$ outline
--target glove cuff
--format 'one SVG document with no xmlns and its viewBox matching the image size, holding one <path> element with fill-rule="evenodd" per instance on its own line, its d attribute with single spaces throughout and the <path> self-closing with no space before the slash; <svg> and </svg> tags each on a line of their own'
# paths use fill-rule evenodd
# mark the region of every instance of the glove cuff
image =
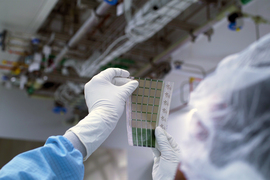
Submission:
<svg viewBox="0 0 270 180">
<path fill-rule="evenodd" d="M 78 137 L 71 131 L 67 131 L 63 136 L 69 140 L 73 145 L 75 149 L 78 149 L 81 153 L 84 158 L 86 155 L 86 149 L 85 147 Z"/>
<path fill-rule="evenodd" d="M 159 169 L 159 175 L 160 175 L 158 179 L 159 180 L 174 180 L 179 162 L 171 162 L 167 160 L 166 160 L 161 157 L 160 159 L 159 166 L 159 167 L 163 169 Z"/>
<path fill-rule="evenodd" d="M 101 145 L 110 134 L 115 127 L 117 123 L 118 120 L 115 115 L 117 113 L 109 111 L 105 111 L 101 108 L 95 108 L 97 109 L 93 110 L 83 119 L 76 125 L 68 130 L 67 132 L 72 131 L 78 138 L 84 146 L 86 150 L 86 156 L 84 157 L 84 161 Z"/>
</svg>

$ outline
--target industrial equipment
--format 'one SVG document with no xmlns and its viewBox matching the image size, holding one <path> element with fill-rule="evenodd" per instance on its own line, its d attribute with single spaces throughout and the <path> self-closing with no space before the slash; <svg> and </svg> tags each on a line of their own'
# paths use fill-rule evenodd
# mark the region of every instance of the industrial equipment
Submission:
<svg viewBox="0 0 270 180">
<path fill-rule="evenodd" d="M 56 105 L 52 111 L 59 114 L 63 113 L 67 107 L 72 107 L 77 114 L 83 113 L 87 110 L 84 100 L 83 87 L 94 75 L 107 68 L 116 67 L 128 70 L 134 76 L 143 78 L 160 79 L 164 78 L 174 67 L 170 61 L 170 55 L 173 51 L 189 41 L 196 43 L 196 37 L 201 34 L 205 34 L 210 40 L 214 33 L 211 26 L 231 13 L 230 22 L 235 22 L 240 15 L 234 16 L 236 12 L 241 12 L 241 5 L 239 0 L 129 0 L 120 1 L 116 0 L 93 1 L 81 0 L 59 0 L 43 24 L 35 34 L 6 30 L 0 33 L 0 45 L 3 51 L 21 56 L 16 62 L 6 59 L 1 59 L 0 71 L 2 75 L 1 80 L 6 87 L 17 87 L 26 91 L 30 97 L 54 98 Z M 263 18 L 257 18 L 258 22 L 265 22 Z M 240 27 L 237 20 L 236 29 Z M 242 13 L 243 17 L 248 16 Z M 178 68 L 183 66 L 178 64 Z"/>
</svg>

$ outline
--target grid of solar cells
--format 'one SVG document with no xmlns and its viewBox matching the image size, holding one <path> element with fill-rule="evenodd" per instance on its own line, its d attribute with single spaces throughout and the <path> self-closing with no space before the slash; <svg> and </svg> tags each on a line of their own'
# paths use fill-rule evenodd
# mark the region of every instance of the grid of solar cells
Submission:
<svg viewBox="0 0 270 180">
<path fill-rule="evenodd" d="M 157 125 L 158 117 L 161 95 L 162 91 L 163 81 L 158 80 L 146 79 L 134 78 L 139 82 L 139 86 L 134 92 L 131 97 L 131 108 L 132 106 L 131 118 L 132 124 L 131 122 L 132 130 L 133 146 L 155 147 L 155 129 Z"/>
</svg>

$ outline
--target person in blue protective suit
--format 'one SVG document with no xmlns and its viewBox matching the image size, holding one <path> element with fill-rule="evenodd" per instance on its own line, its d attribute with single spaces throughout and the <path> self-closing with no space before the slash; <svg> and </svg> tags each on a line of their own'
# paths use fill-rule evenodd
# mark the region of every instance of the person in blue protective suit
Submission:
<svg viewBox="0 0 270 180">
<path fill-rule="evenodd" d="M 85 98 L 89 113 L 89 114 L 76 125 L 68 130 L 63 136 L 55 136 L 49 137 L 44 146 L 18 155 L 15 157 L 0 170 L 0 180 L 17 179 L 37 180 L 44 179 L 67 179 L 78 180 L 83 179 L 84 175 L 84 169 L 83 160 L 85 160 L 101 145 L 114 129 L 119 119 L 123 113 L 126 100 L 138 86 L 138 81 L 126 78 L 130 75 L 128 71 L 116 68 L 110 68 L 94 76 L 85 86 Z M 155 149 L 156 158 L 155 171 L 155 176 L 162 178 L 163 175 L 173 178 L 178 161 L 179 163 L 178 152 L 172 156 L 177 160 L 171 164 L 170 161 L 159 166 L 159 162 L 164 162 L 158 159 L 163 156 L 167 156 L 170 160 L 171 152 L 166 153 L 168 150 L 167 146 L 171 148 L 171 143 L 175 143 L 174 149 L 178 146 L 176 144 L 172 139 L 163 129 L 157 128 L 156 132 L 157 140 L 160 144 L 160 149 Z M 162 171 L 162 167 L 166 169 L 170 170 Z M 160 174 L 157 172 L 166 172 Z"/>
</svg>

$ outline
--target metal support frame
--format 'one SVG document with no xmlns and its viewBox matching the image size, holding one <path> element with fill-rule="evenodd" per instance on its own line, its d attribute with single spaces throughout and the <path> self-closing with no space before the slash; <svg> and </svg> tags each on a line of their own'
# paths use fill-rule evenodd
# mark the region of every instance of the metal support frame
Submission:
<svg viewBox="0 0 270 180">
<path fill-rule="evenodd" d="M 224 7 L 222 11 L 214 18 L 213 18 L 209 21 L 193 31 L 192 32 L 193 36 L 197 36 L 200 34 L 204 33 L 210 29 L 211 29 L 213 25 L 224 17 L 225 17 L 227 12 L 232 12 L 238 9 L 238 8 L 234 3 L 230 3 L 225 7 Z M 158 63 L 165 60 L 176 50 L 178 49 L 185 44 L 190 41 L 192 41 L 192 36 L 190 36 L 190 33 L 175 43 L 160 54 L 154 58 L 153 62 L 156 63 Z M 150 71 L 152 67 L 150 63 L 146 65 L 143 68 L 134 75 L 137 77 L 144 77 Z"/>
<path fill-rule="evenodd" d="M 186 31 L 190 31 L 198 28 L 198 25 L 192 24 L 193 23 L 188 23 L 184 21 L 180 21 L 180 20 L 175 19 L 173 20 L 169 23 L 168 24 L 167 26 L 176 27 L 174 28 L 179 28 Z"/>
</svg>

